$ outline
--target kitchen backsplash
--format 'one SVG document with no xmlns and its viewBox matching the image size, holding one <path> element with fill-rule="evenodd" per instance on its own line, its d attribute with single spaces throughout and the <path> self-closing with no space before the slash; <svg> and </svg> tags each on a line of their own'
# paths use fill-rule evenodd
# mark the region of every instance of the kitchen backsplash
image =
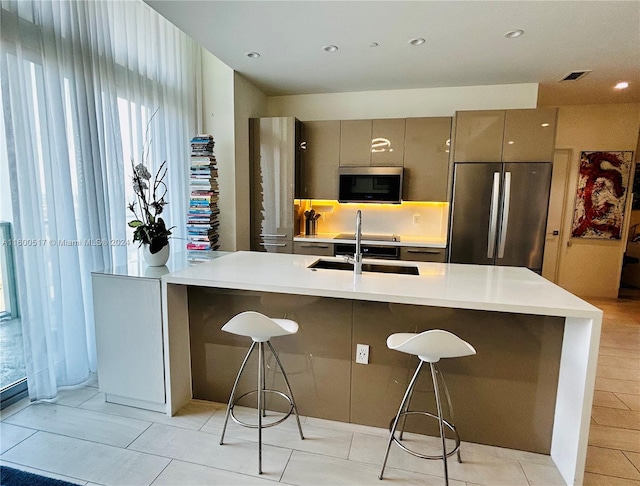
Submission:
<svg viewBox="0 0 640 486">
<path fill-rule="evenodd" d="M 362 210 L 362 232 L 370 234 L 395 234 L 415 237 L 436 238 L 446 239 L 448 226 L 448 220 L 449 204 L 442 202 L 404 202 L 400 204 L 344 204 L 329 200 L 296 200 L 300 222 L 300 233 L 304 233 L 304 211 L 312 209 L 322 214 L 318 222 L 317 233 L 335 233 L 354 232 L 355 226 L 355 216 L 358 209 Z"/>
</svg>

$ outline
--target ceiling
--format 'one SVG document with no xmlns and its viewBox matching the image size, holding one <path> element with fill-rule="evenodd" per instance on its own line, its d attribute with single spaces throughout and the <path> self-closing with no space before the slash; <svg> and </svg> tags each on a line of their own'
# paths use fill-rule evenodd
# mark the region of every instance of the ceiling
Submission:
<svg viewBox="0 0 640 486">
<path fill-rule="evenodd" d="M 539 105 L 640 102 L 640 1 L 491 1 L 290 1 L 144 0 L 153 8 L 269 96 L 281 95 L 524 83 L 539 83 Z M 592 71 L 579 80 L 559 82 L 568 73 L 575 70 Z M 613 85 L 622 79 L 631 83 L 627 90 L 614 90 Z M 503 34 L 516 29 L 524 30 L 523 36 L 507 39 Z M 422 45 L 411 45 L 409 41 L 416 38 L 426 39 Z M 336 45 L 338 51 L 326 52 L 322 47 Z M 246 57 L 251 52 L 260 53 L 258 58 Z"/>
</svg>

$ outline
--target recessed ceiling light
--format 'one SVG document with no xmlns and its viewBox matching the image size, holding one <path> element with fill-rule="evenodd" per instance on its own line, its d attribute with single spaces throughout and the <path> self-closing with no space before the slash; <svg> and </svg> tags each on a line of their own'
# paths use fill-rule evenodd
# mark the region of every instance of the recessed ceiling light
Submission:
<svg viewBox="0 0 640 486">
<path fill-rule="evenodd" d="M 246 52 L 246 56 L 253 59 L 254 58 L 258 58 L 260 57 L 260 53 L 256 52 L 248 52 L 247 54 Z"/>
<path fill-rule="evenodd" d="M 326 45 L 328 46 L 324 46 L 323 49 L 324 50 L 327 52 L 334 52 L 338 50 L 338 47 L 334 45 Z"/>
<path fill-rule="evenodd" d="M 522 36 L 524 33 L 524 31 L 520 29 L 515 30 L 509 31 L 504 34 L 504 37 L 509 38 L 514 38 Z"/>
<path fill-rule="evenodd" d="M 514 141 L 508 141 L 508 144 L 512 145 L 513 143 L 514 145 Z"/>
<path fill-rule="evenodd" d="M 542 123 L 541 126 L 544 127 L 548 127 L 551 125 L 548 123 Z"/>
<path fill-rule="evenodd" d="M 614 88 L 620 90 L 628 88 L 629 84 L 628 82 L 624 81 L 622 82 L 620 82 L 615 85 Z"/>
<path fill-rule="evenodd" d="M 410 44 L 416 46 L 424 44 L 426 42 L 424 38 L 414 38 L 409 41 Z"/>
</svg>

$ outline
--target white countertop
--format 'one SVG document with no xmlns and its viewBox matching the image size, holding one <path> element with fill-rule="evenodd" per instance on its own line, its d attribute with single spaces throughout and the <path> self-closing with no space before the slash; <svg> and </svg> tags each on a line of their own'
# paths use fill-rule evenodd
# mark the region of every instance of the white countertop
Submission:
<svg viewBox="0 0 640 486">
<path fill-rule="evenodd" d="M 159 267 L 153 267 L 146 264 L 141 253 L 138 253 L 138 258 L 131 259 L 125 264 L 92 271 L 93 274 L 100 274 L 112 276 L 123 277 L 150 278 L 159 280 L 162 276 L 188 267 L 197 264 L 202 261 L 208 260 L 212 260 L 228 253 L 223 251 L 200 251 L 196 252 L 179 249 L 180 250 L 172 250 L 167 264 Z"/>
<path fill-rule="evenodd" d="M 355 277 L 352 271 L 306 268 L 319 258 L 315 256 L 242 251 L 228 254 L 214 260 L 168 274 L 162 277 L 165 282 L 175 284 L 319 296 L 383 302 L 388 302 L 491 311 L 570 317 L 601 318 L 602 311 L 525 268 L 416 262 L 392 262 L 398 265 L 415 265 L 419 267 L 420 276 L 372 273 L 367 272 Z M 374 263 L 386 263 L 379 260 L 365 260 Z M 333 260 L 343 260 L 339 258 L 322 257 Z"/>
<path fill-rule="evenodd" d="M 437 237 L 411 236 L 399 235 L 400 241 L 386 241 L 362 239 L 361 244 L 385 246 L 406 246 L 432 248 L 446 248 L 446 239 Z M 337 233 L 319 233 L 315 235 L 298 235 L 294 237 L 294 241 L 303 242 L 334 243 L 354 243 L 354 239 L 336 239 Z"/>
</svg>

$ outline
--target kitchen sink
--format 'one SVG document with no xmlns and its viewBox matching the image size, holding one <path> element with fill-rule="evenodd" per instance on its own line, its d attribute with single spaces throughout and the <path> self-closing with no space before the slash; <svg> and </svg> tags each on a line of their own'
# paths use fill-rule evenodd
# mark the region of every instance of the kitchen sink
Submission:
<svg viewBox="0 0 640 486">
<path fill-rule="evenodd" d="M 418 267 L 414 265 L 402 265 L 382 263 L 363 263 L 362 268 L 363 272 L 390 273 L 394 274 L 415 275 L 419 275 Z M 313 270 L 318 269 L 348 270 L 353 271 L 353 264 L 345 261 L 318 259 L 307 267 Z"/>
</svg>

